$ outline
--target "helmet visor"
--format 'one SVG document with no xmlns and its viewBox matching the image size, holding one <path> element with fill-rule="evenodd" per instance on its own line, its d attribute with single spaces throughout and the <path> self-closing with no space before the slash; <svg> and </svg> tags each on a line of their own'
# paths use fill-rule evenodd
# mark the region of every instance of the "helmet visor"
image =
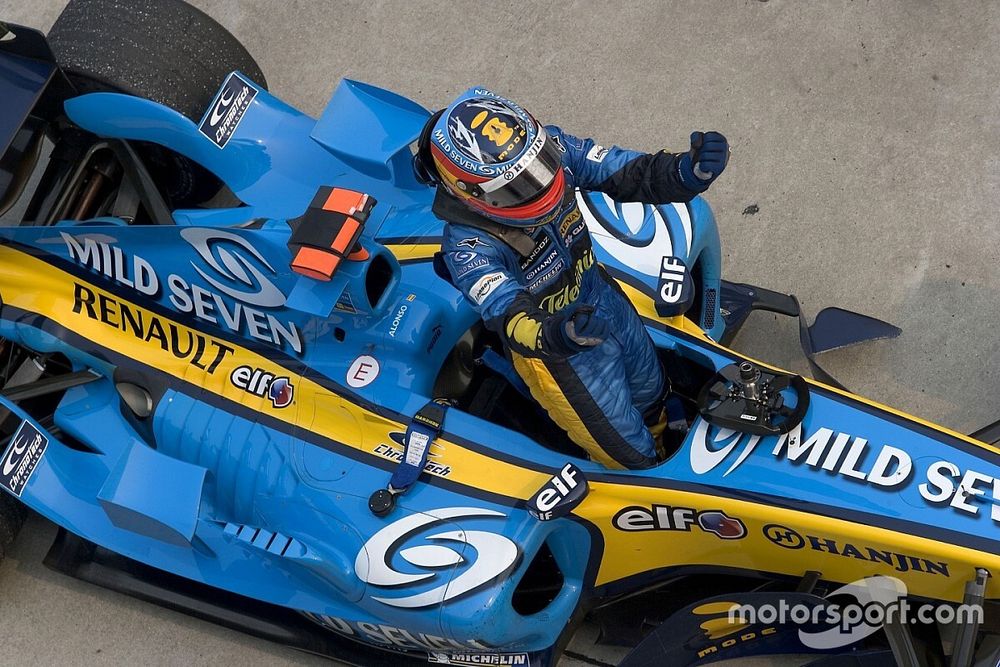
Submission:
<svg viewBox="0 0 1000 667">
<path fill-rule="evenodd" d="M 535 140 L 516 163 L 498 176 L 488 181 L 478 184 L 473 196 L 489 206 L 504 208 L 519 206 L 543 194 L 553 182 L 561 167 L 561 152 L 556 142 L 549 138 L 543 127 L 539 126 L 539 131 Z"/>
</svg>

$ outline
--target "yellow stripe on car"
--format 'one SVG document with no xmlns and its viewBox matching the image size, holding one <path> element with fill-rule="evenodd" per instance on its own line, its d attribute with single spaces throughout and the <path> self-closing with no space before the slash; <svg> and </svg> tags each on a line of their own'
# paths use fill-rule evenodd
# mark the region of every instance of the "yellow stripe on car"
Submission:
<svg viewBox="0 0 1000 667">
<path fill-rule="evenodd" d="M 727 567 L 799 576 L 811 569 L 820 570 L 824 578 L 847 583 L 867 574 L 887 574 L 901 578 L 915 595 L 958 601 L 976 566 L 1000 573 L 1000 556 L 850 521 L 713 495 L 710 487 L 699 493 L 642 485 L 641 473 L 626 472 L 616 481 L 592 481 L 589 494 L 573 513 L 596 527 L 602 537 L 604 551 L 597 571 L 597 586 L 669 567 L 694 566 Z M 290 372 L 264 355 L 152 311 L 14 248 L 0 246 L 0 291 L 4 304 L 40 315 L 116 353 L 189 382 L 204 391 L 377 457 L 374 448 L 389 441 L 389 432 L 406 430 L 404 423 L 378 415 L 308 379 L 296 376 L 296 401 L 291 408 L 277 409 L 267 400 L 234 387 L 228 378 L 234 369 L 245 364 L 278 375 Z M 547 473 L 499 460 L 442 438 L 438 440 L 436 463 L 450 467 L 448 481 L 466 487 L 472 495 L 484 492 L 519 502 L 529 498 L 550 478 Z M 727 540 L 702 530 L 623 530 L 614 524 L 615 517 L 626 508 L 652 508 L 656 505 L 720 511 L 743 522 L 748 532 L 741 540 Z M 804 541 L 816 537 L 819 550 L 807 542 L 795 549 L 767 539 L 765 529 L 773 524 L 797 533 Z M 651 305 L 638 298 L 635 289 L 623 286 L 644 317 L 656 317 Z M 693 322 L 675 317 L 666 324 L 692 333 Z M 1000 597 L 1000 587 L 990 579 L 989 597 Z"/>
</svg>

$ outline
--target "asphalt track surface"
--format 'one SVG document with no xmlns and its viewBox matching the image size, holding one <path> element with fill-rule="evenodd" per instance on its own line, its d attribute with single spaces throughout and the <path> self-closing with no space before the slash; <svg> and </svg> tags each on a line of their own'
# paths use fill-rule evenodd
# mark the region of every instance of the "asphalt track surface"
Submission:
<svg viewBox="0 0 1000 667">
<path fill-rule="evenodd" d="M 572 133 L 641 150 L 684 150 L 690 130 L 720 130 L 732 143 L 732 162 L 707 195 L 721 225 L 726 277 L 796 294 L 809 311 L 834 304 L 889 320 L 905 331 L 897 340 L 830 353 L 823 362 L 851 390 L 963 432 L 1000 418 L 1000 340 L 995 334 L 1000 318 L 1000 49 L 1000 3 L 971 0 L 857 0 L 700 0 L 652 2 L 342 2 L 198 0 L 194 3 L 216 18 L 242 40 L 264 69 L 272 91 L 311 115 L 319 114 L 341 76 L 360 79 L 401 93 L 435 109 L 472 84 L 486 85 L 517 99 L 544 122 L 555 122 Z M 320 660 L 53 574 L 40 565 L 54 528 L 34 517 L 0 571 L 0 624 L 4 637 L 1 664 L 330 665 Z M 756 313 L 734 346 L 761 359 L 805 373 L 793 321 Z M 48 29 L 65 3 L 61 0 L 0 0 L 0 19 Z M 611 661 L 616 652 L 588 652 Z"/>
</svg>

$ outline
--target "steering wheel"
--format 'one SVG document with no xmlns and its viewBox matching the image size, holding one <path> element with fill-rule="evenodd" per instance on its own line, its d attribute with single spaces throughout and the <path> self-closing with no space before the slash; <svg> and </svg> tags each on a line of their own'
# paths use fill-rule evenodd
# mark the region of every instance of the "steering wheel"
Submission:
<svg viewBox="0 0 1000 667">
<path fill-rule="evenodd" d="M 780 435 L 790 431 L 801 423 L 809 406 L 810 396 L 807 383 L 801 376 L 762 370 L 752 363 L 746 361 L 724 367 L 699 392 L 698 403 L 701 416 L 712 425 L 758 435 Z"/>
</svg>

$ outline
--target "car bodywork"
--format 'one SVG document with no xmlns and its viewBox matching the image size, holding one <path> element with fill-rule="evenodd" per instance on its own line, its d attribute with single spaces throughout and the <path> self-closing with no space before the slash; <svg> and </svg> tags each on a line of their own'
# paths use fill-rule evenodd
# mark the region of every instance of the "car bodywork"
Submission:
<svg viewBox="0 0 1000 667">
<path fill-rule="evenodd" d="M 10 387 L 0 401 L 11 414 L 0 485 L 91 548 L 84 560 L 100 550 L 192 582 L 299 614 L 319 630 L 415 658 L 471 664 L 486 654 L 515 665 L 554 662 L 588 611 L 689 577 L 735 576 L 786 583 L 789 591 L 805 578 L 843 584 L 877 574 L 896 576 L 916 598 L 960 603 L 978 571 L 998 568 L 994 488 L 1000 478 L 996 448 L 819 382 L 809 382 L 809 410 L 795 430 L 768 436 L 718 428 L 696 414 L 678 449 L 655 469 L 609 471 L 475 405 L 482 368 L 461 363 L 483 334 L 472 307 L 432 268 L 443 225 L 429 212 L 433 191 L 414 179 L 410 147 L 429 113 L 411 100 L 367 84 L 343 80 L 317 121 L 233 72 L 199 124 L 150 100 L 110 93 L 62 94 L 67 121 L 122 155 L 140 141 L 164 145 L 210 170 L 240 199 L 239 206 L 170 210 L 157 201 L 146 206 L 154 224 L 130 224 L 124 217 L 60 218 L 0 228 L 0 337 L 43 358 L 58 355 L 70 364 L 53 410 L 32 414 Z M 726 346 L 761 291 L 722 281 L 719 234 L 706 201 L 656 206 L 613 202 L 602 194 L 579 192 L 578 199 L 598 257 L 639 311 L 669 371 L 697 385 L 744 357 Z M 289 221 L 300 217 L 324 185 L 364 192 L 378 201 L 359 241 L 366 258 L 346 262 L 329 282 L 300 275 L 289 268 Z M 435 397 L 453 400 L 419 482 L 383 517 L 369 510 L 369 497 L 386 484 L 406 452 L 405 435 L 416 413 Z M 12 143 L 58 82 L 58 69 L 10 51 L 0 55 L 1 85 L 22 92 L 2 120 Z M 681 641 L 693 661 L 743 655 L 789 633 L 754 633 L 731 644 L 695 623 Z M 695 280 L 696 305 L 684 315 L 662 317 L 657 310 L 664 256 L 681 258 Z M 575 506 L 560 515 L 539 514 L 537 498 L 548 487 L 559 497 L 577 489 Z M 209 617 L 204 600 L 189 607 Z M 984 597 L 1000 596 L 991 580 Z M 136 592 L 120 579 L 107 584 Z"/>
</svg>

